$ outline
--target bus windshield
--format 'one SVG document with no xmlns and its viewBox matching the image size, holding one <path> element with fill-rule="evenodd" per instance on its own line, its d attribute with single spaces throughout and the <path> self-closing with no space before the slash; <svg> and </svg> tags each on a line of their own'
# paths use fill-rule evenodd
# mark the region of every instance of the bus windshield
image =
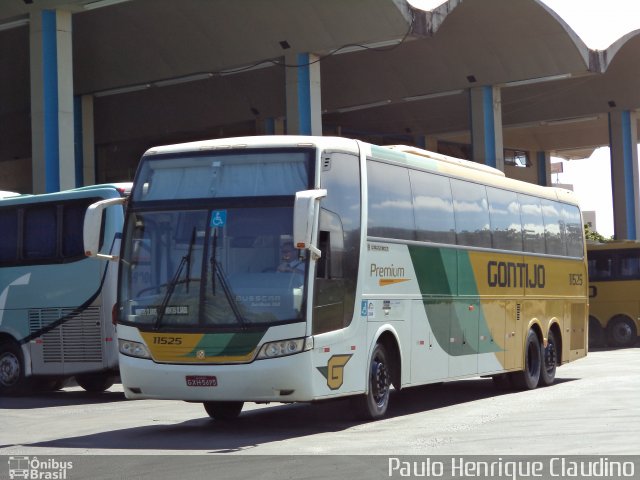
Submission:
<svg viewBox="0 0 640 480">
<path fill-rule="evenodd" d="M 256 328 L 301 321 L 307 265 L 306 253 L 292 247 L 294 193 L 308 188 L 311 151 L 261 151 L 230 154 L 226 152 L 202 155 L 197 157 L 150 158 L 141 165 L 128 214 L 120 276 L 119 321 L 134 323 L 149 329 L 185 327 L 203 330 Z"/>
<path fill-rule="evenodd" d="M 291 248 L 292 207 L 257 208 L 232 208 L 221 210 L 204 210 L 142 212 L 130 215 L 128 228 L 132 239 L 124 253 L 121 298 L 125 301 L 123 321 L 148 324 L 155 327 L 186 326 L 202 327 L 267 325 L 300 320 L 306 265 L 304 253 Z M 285 250 L 289 250 L 288 268 L 283 267 Z"/>
</svg>

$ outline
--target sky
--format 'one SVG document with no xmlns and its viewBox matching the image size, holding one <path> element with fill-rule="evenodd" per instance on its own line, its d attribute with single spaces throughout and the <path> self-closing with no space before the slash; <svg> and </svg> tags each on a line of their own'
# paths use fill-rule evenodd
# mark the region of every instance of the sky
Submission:
<svg viewBox="0 0 640 480">
<path fill-rule="evenodd" d="M 640 28 L 640 0 L 541 0 L 549 7 L 557 13 L 577 34 L 590 49 L 604 50 L 625 34 Z M 608 146 L 596 149 L 590 158 L 583 160 L 562 161 L 564 173 L 552 175 L 552 180 L 559 183 L 572 184 L 580 202 L 582 210 L 596 210 L 596 230 L 607 238 L 613 235 L 613 224 L 610 159 Z M 418 8 L 432 9 L 444 0 L 407 0 Z M 552 158 L 552 162 L 560 162 L 559 158 Z"/>
</svg>

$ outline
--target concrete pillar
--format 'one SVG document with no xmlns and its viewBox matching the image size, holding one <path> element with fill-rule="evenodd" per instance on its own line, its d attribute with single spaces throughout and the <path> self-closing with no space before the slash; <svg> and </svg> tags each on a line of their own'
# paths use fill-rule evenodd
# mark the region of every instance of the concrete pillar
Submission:
<svg viewBox="0 0 640 480">
<path fill-rule="evenodd" d="M 320 63 L 317 56 L 309 53 L 287 54 L 284 62 L 289 66 L 285 69 L 286 73 L 286 129 L 288 134 L 313 135 L 322 135 Z M 297 67 L 291 65 L 298 65 Z"/>
<path fill-rule="evenodd" d="M 470 87 L 471 136 L 472 144 L 473 160 L 504 171 L 504 161 L 501 106 L 501 92 L 499 87 L 493 86 Z"/>
<path fill-rule="evenodd" d="M 278 117 L 267 117 L 269 118 L 260 119 L 256 120 L 256 133 L 259 135 L 281 135 L 285 134 L 285 122 L 284 118 Z"/>
<path fill-rule="evenodd" d="M 541 151 L 536 152 L 537 174 L 538 184 L 544 186 L 551 186 L 551 157 L 549 152 Z"/>
<path fill-rule="evenodd" d="M 81 182 L 83 186 L 96 184 L 95 153 L 94 118 L 94 97 L 91 95 L 84 95 L 76 98 L 76 100 L 79 105 L 79 111 L 76 111 L 76 123 L 80 125 L 76 130 L 76 152 L 79 158 L 76 158 L 77 174 L 77 179 Z"/>
<path fill-rule="evenodd" d="M 433 152 L 437 152 L 438 144 L 438 140 L 435 136 L 421 135 L 415 135 L 415 143 L 417 147 Z"/>
<path fill-rule="evenodd" d="M 31 13 L 30 24 L 31 107 L 33 186 L 34 193 L 53 192 L 76 187 L 76 176 L 74 154 L 74 117 L 71 13 L 60 10 L 41 10 Z"/>
<path fill-rule="evenodd" d="M 609 112 L 609 130 L 611 161 L 611 170 L 614 222 L 614 238 L 619 239 L 629 239 L 636 240 L 640 231 L 639 206 L 639 179 L 637 146 L 638 140 L 637 136 L 638 120 L 636 113 L 628 111 Z"/>
</svg>

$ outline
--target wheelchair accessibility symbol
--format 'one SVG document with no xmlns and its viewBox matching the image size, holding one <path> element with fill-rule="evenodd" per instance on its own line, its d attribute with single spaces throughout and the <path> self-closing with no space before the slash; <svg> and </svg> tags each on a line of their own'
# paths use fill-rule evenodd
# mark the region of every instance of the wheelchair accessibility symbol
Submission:
<svg viewBox="0 0 640 480">
<path fill-rule="evenodd" d="M 227 216 L 227 211 L 225 210 L 215 210 L 217 211 L 212 211 L 210 223 L 211 228 L 212 227 L 221 227 L 225 225 L 226 224 Z"/>
</svg>

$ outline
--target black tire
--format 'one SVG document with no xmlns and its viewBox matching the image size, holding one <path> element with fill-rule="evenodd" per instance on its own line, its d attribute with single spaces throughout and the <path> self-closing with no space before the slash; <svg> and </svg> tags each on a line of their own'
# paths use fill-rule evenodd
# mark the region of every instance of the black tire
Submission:
<svg viewBox="0 0 640 480">
<path fill-rule="evenodd" d="M 637 331 L 634 322 L 626 316 L 621 315 L 613 318 L 608 324 L 606 329 L 608 346 L 615 347 L 624 348 L 633 346 L 637 339 Z"/>
<path fill-rule="evenodd" d="M 52 392 L 60 390 L 64 387 L 67 381 L 67 378 L 45 377 L 37 377 L 33 379 L 32 388 L 40 392 Z"/>
<path fill-rule="evenodd" d="M 525 343 L 524 356 L 524 367 L 523 371 L 511 373 L 511 377 L 514 387 L 525 390 L 535 389 L 537 387 L 540 377 L 542 365 L 542 352 L 539 339 L 533 330 L 529 330 Z"/>
<path fill-rule="evenodd" d="M 216 420 L 227 421 L 236 419 L 240 415 L 244 402 L 240 401 L 211 401 L 203 403 L 205 410 L 210 417 Z"/>
<path fill-rule="evenodd" d="M 112 374 L 97 373 L 93 374 L 76 375 L 75 379 L 79 386 L 83 388 L 86 392 L 97 393 L 102 392 L 110 388 L 115 382 L 115 378 Z"/>
<path fill-rule="evenodd" d="M 392 381 L 391 374 L 393 367 L 389 361 L 389 357 L 384 346 L 378 342 L 372 352 L 367 383 L 368 390 L 366 394 L 359 396 L 354 399 L 354 406 L 359 417 L 372 420 L 381 418 L 385 415 L 389 405 L 390 389 Z"/>
<path fill-rule="evenodd" d="M 589 315 L 589 329 L 588 344 L 590 348 L 603 346 L 605 339 L 605 332 L 600 323 L 595 317 Z"/>
<path fill-rule="evenodd" d="M 547 339 L 547 347 L 542 346 L 541 352 L 542 356 L 542 364 L 540 373 L 539 386 L 549 386 L 553 384 L 555 380 L 556 370 L 558 363 L 560 345 L 553 331 L 549 331 Z"/>
<path fill-rule="evenodd" d="M 21 393 L 25 393 L 29 389 L 27 380 L 24 374 L 24 359 L 22 356 L 22 350 L 17 343 L 10 341 L 0 342 L 0 395 L 16 395 Z"/>
<path fill-rule="evenodd" d="M 19 345 L 12 341 L 5 341 L 0 343 L 0 395 L 13 395 L 22 393 L 28 390 L 27 379 L 25 378 L 24 361 L 21 349 Z"/>
</svg>

